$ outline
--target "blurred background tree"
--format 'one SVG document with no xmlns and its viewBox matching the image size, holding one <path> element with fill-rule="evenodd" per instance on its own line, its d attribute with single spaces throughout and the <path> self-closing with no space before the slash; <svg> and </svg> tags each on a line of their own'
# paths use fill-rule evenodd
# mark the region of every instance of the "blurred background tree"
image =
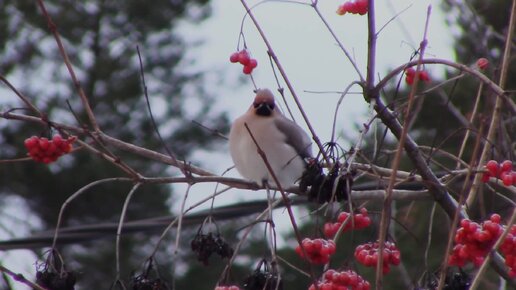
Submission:
<svg viewBox="0 0 516 290">
<path fill-rule="evenodd" d="M 181 21 L 198 23 L 210 15 L 208 0 L 180 1 L 106 1 L 102 0 L 84 1 L 46 0 L 45 4 L 60 33 L 69 56 L 102 130 L 112 136 L 133 144 L 164 152 L 151 123 L 142 88 L 136 46 L 141 50 L 149 97 L 165 143 L 180 160 L 187 160 L 193 150 L 215 148 L 221 139 L 191 122 L 208 123 L 213 128 L 225 133 L 229 127 L 226 114 L 210 111 L 212 96 L 203 90 L 203 74 L 186 70 L 188 59 L 182 57 L 190 45 L 175 30 Z M 79 126 L 88 120 L 46 22 L 34 0 L 0 1 L 0 74 L 18 84 L 17 88 L 32 100 L 51 120 L 58 118 Z M 120 170 L 88 152 L 79 151 L 49 166 L 32 162 L 0 163 L 0 202 L 13 195 L 23 198 L 32 214 L 39 218 L 44 229 L 54 228 L 59 210 L 65 199 L 84 185 L 99 179 L 125 175 Z M 64 226 L 114 221 L 119 219 L 123 203 L 131 184 L 109 183 L 97 187 L 71 204 L 65 215 Z M 113 238 L 89 244 L 67 247 L 64 251 L 65 261 L 73 261 L 72 268 L 85 276 L 79 278 L 81 289 L 107 289 L 115 276 Z M 171 187 L 166 185 L 145 185 L 139 189 L 129 207 L 128 219 L 152 217 L 169 214 L 172 200 Z M 25 156 L 23 140 L 33 135 L 48 137 L 58 132 L 49 132 L 47 127 L 21 122 L 0 122 L 0 159 L 10 159 Z M 135 235 L 123 240 L 122 270 L 126 277 L 137 268 L 151 250 L 148 246 L 151 237 L 147 235 Z M 178 174 L 167 166 L 147 161 L 122 152 L 115 153 L 144 176 L 161 176 Z M 10 108 L 20 107 L 21 103 L 2 103 Z M 66 104 L 67 100 L 77 117 L 77 121 Z"/>
</svg>

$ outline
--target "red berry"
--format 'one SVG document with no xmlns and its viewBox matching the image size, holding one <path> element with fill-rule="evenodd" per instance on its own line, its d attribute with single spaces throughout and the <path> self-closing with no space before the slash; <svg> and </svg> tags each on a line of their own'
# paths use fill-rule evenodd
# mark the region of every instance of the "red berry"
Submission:
<svg viewBox="0 0 516 290">
<path fill-rule="evenodd" d="M 329 238 L 333 238 L 335 234 L 335 232 L 333 232 L 333 224 L 331 223 L 325 223 L 323 227 L 323 232 L 325 237 Z"/>
<path fill-rule="evenodd" d="M 505 186 L 511 186 L 513 183 L 513 176 L 512 172 L 503 172 L 500 174 L 500 178 Z"/>
<path fill-rule="evenodd" d="M 355 3 L 356 9 L 358 14 L 363 15 L 367 13 L 368 11 L 368 0 L 357 0 Z"/>
<path fill-rule="evenodd" d="M 419 76 L 419 78 L 421 81 L 428 82 L 430 81 L 430 78 L 427 72 L 425 71 L 420 71 Z"/>
<path fill-rule="evenodd" d="M 339 15 L 343 15 L 348 12 L 348 10 L 346 6 L 349 2 L 347 2 L 339 6 L 336 12 Z"/>
<path fill-rule="evenodd" d="M 481 181 L 484 183 L 485 183 L 489 182 L 491 176 L 489 172 L 484 172 L 482 175 Z"/>
<path fill-rule="evenodd" d="M 36 136 L 32 136 L 24 141 L 24 144 L 28 150 L 29 150 L 35 147 L 38 142 L 38 138 Z"/>
<path fill-rule="evenodd" d="M 248 64 L 246 65 L 252 68 L 253 69 L 257 67 L 257 60 L 255 59 L 250 59 Z"/>
<path fill-rule="evenodd" d="M 497 161 L 493 160 L 489 160 L 486 164 L 486 168 L 493 177 L 497 177 L 498 175 L 499 165 Z"/>
<path fill-rule="evenodd" d="M 462 228 L 466 228 L 469 227 L 469 224 L 471 221 L 467 219 L 462 219 L 464 220 L 461 220 L 460 224 Z"/>
<path fill-rule="evenodd" d="M 239 53 L 237 52 L 233 53 L 230 56 L 230 61 L 231 63 L 235 63 L 239 61 Z"/>
<path fill-rule="evenodd" d="M 408 85 L 412 85 L 414 80 L 415 72 L 415 70 L 411 67 L 406 69 L 405 68 L 405 73 L 406 77 L 405 80 Z"/>
<path fill-rule="evenodd" d="M 356 3 L 357 2 L 347 2 L 349 3 L 348 6 L 348 12 L 354 14 L 358 14 L 359 10 L 358 12 L 358 7 Z"/>
<path fill-rule="evenodd" d="M 489 65 L 489 61 L 485 58 L 479 58 L 476 63 L 477 67 L 482 70 L 486 69 L 488 66 Z"/>
<path fill-rule="evenodd" d="M 243 68 L 243 73 L 247 75 L 251 74 L 253 70 L 253 68 L 251 66 L 247 65 L 246 64 Z"/>
<path fill-rule="evenodd" d="M 346 220 L 349 216 L 349 213 L 345 212 L 341 212 L 338 216 L 337 221 L 338 219 L 338 222 L 342 223 L 346 221 Z"/>
<path fill-rule="evenodd" d="M 501 220 L 501 216 L 500 215 L 495 213 L 496 214 L 492 214 L 490 217 L 490 221 L 494 223 L 499 224 Z"/>
<path fill-rule="evenodd" d="M 40 148 L 44 151 L 46 151 L 47 150 L 49 145 L 49 141 L 48 139 L 43 137 L 39 139 L 39 144 L 38 144 Z"/>
<path fill-rule="evenodd" d="M 405 69 L 405 73 L 407 76 L 411 76 L 411 77 L 415 76 L 416 71 L 415 70 L 413 67 L 408 67 L 410 68 Z"/>
<path fill-rule="evenodd" d="M 485 242 L 490 241 L 492 240 L 492 236 L 489 232 L 485 231 L 479 231 L 475 233 L 475 239 L 480 242 Z"/>
<path fill-rule="evenodd" d="M 512 161 L 508 160 L 503 161 L 500 165 L 500 171 L 503 172 L 512 171 L 513 166 Z"/>
<path fill-rule="evenodd" d="M 250 57 L 247 51 L 245 50 L 243 50 L 239 52 L 239 55 L 238 62 L 245 66 L 249 63 L 250 59 Z"/>
</svg>

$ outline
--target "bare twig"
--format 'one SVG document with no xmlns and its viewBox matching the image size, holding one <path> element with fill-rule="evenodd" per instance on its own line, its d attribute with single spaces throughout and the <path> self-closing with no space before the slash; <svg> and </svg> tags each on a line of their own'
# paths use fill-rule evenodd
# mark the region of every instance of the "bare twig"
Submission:
<svg viewBox="0 0 516 290">
<path fill-rule="evenodd" d="M 241 0 L 241 2 L 249 16 L 255 25 L 265 44 L 267 46 L 268 52 L 272 59 L 273 59 L 289 90 L 310 132 L 314 141 L 318 147 L 326 162 L 329 164 L 331 163 L 329 159 L 326 155 L 322 144 L 308 118 L 308 117 L 303 109 L 298 97 L 285 71 L 278 58 L 274 52 L 273 48 L 258 22 L 254 15 L 249 8 L 245 0 Z"/>
<path fill-rule="evenodd" d="M 505 47 L 501 65 L 500 78 L 498 85 L 501 89 L 505 88 L 507 76 L 509 71 L 509 65 L 511 61 L 510 57 L 511 55 L 511 42 L 513 38 L 516 24 L 516 0 L 513 0 L 509 25 L 508 24 L 507 38 L 505 42 Z M 500 95 L 497 95 L 487 136 L 487 141 L 484 146 L 482 153 L 479 160 L 479 164 L 484 164 L 490 151 L 492 142 L 494 141 L 499 125 L 502 108 L 504 101 Z M 469 208 L 471 206 L 475 200 L 478 188 L 481 182 L 481 176 L 477 175 L 475 178 L 467 199 L 466 203 Z"/>
<path fill-rule="evenodd" d="M 442 59 L 430 58 L 426 59 L 412 61 L 407 63 L 399 66 L 391 71 L 382 79 L 378 82 L 372 92 L 373 96 L 377 94 L 386 86 L 389 81 L 401 72 L 405 70 L 406 68 L 418 65 L 418 63 L 425 64 L 441 64 L 447 66 L 452 67 L 462 72 L 466 72 L 470 75 L 478 79 L 488 88 L 493 91 L 496 96 L 501 96 L 507 105 L 510 110 L 514 113 L 516 113 L 516 103 L 509 97 L 509 93 L 507 92 L 481 72 L 468 66 L 451 61 Z"/>
<path fill-rule="evenodd" d="M 400 135 L 396 154 L 394 158 L 392 167 L 393 173 L 393 177 L 390 178 L 385 200 L 384 201 L 380 224 L 378 241 L 379 247 L 378 263 L 376 269 L 376 289 L 379 290 L 383 288 L 383 255 L 382 255 L 385 245 L 386 236 L 391 216 L 391 204 L 392 200 L 391 196 L 395 183 L 395 175 L 398 169 L 400 163 L 403 150 L 407 136 L 412 117 L 412 111 L 411 111 L 419 79 L 419 73 L 422 67 L 421 63 L 427 44 L 427 37 L 429 22 L 431 11 L 431 6 L 428 6 L 427 15 L 423 37 L 420 46 L 419 62 L 417 66 L 414 82 L 408 100 L 404 122 L 405 124 Z"/>
<path fill-rule="evenodd" d="M 13 272 L 5 267 L 1 265 L 0 266 L 0 272 L 6 273 L 8 275 L 14 280 L 32 288 L 38 290 L 48 290 L 26 279 L 22 274 L 18 274 Z"/>
<path fill-rule="evenodd" d="M 336 42 L 340 49 L 341 49 L 352 65 L 357 73 L 359 77 L 361 82 L 365 82 L 365 78 L 362 75 L 358 67 L 358 66 L 351 55 L 344 46 L 334 31 L 324 17 L 318 8 L 318 7 L 315 2 L 312 6 L 319 17 Z"/>
<path fill-rule="evenodd" d="M 119 280 L 120 278 L 120 243 L 122 231 L 122 228 L 124 224 L 126 216 L 126 214 L 130 201 L 132 197 L 138 188 L 140 187 L 141 183 L 136 183 L 132 188 L 128 194 L 124 202 L 122 209 L 116 235 L 116 245 L 115 249 L 116 259 L 116 276 L 115 280 Z"/>
<path fill-rule="evenodd" d="M 122 178 L 118 177 L 120 178 L 108 178 L 99 180 L 92 182 L 81 188 L 65 200 L 65 201 L 62 205 L 59 213 L 55 231 L 53 240 L 52 245 L 52 249 L 55 249 L 57 241 L 59 231 L 62 221 L 63 214 L 69 203 L 70 203 L 89 189 L 97 185 L 109 182 L 120 181 L 132 181 L 131 179 L 127 178 Z"/>
<path fill-rule="evenodd" d="M 480 83 L 479 87 L 477 91 L 477 95 L 475 101 L 474 107 L 471 114 L 469 121 L 470 124 L 473 124 L 474 120 L 475 119 L 482 94 L 483 88 L 483 83 Z M 467 130 L 460 148 L 460 149 L 457 157 L 459 161 L 461 157 L 464 152 L 470 134 L 470 130 Z M 460 162 L 458 161 L 457 160 L 456 169 L 460 168 Z"/>
<path fill-rule="evenodd" d="M 6 84 L 9 88 L 11 90 L 21 99 L 23 103 L 38 115 L 38 116 L 43 117 L 43 113 L 34 105 L 32 103 L 29 99 L 17 90 L 4 76 L 0 75 L 0 81 L 1 81 Z"/>
<path fill-rule="evenodd" d="M 67 53 L 61 40 L 61 38 L 56 26 L 52 19 L 48 13 L 43 0 L 37 0 L 39 6 L 43 14 L 46 19 L 48 26 L 55 39 L 64 62 L 67 68 L 73 83 L 78 92 L 85 110 L 88 116 L 90 123 L 95 131 L 100 131 L 100 130 L 93 112 L 91 108 L 87 97 L 76 75 Z"/>
<path fill-rule="evenodd" d="M 301 250 L 303 253 L 304 257 L 308 257 L 305 249 L 302 244 L 301 235 L 296 222 L 292 209 L 291 202 L 278 179 L 268 160 L 266 155 L 263 151 L 260 146 L 257 142 L 254 136 L 246 122 L 245 127 L 257 149 L 259 154 L 267 168 L 268 171 L 278 188 L 281 194 L 284 205 L 287 210 L 288 215 L 296 238 Z M 311 278 L 315 283 L 316 279 L 312 265 L 309 262 L 310 268 L 310 272 Z"/>
</svg>

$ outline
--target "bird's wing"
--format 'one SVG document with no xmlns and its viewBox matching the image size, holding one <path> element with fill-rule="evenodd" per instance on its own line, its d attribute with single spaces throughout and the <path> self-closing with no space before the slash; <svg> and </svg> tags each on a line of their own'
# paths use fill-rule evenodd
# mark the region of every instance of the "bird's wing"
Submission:
<svg viewBox="0 0 516 290">
<path fill-rule="evenodd" d="M 292 121 L 288 119 L 283 116 L 279 116 L 281 117 L 275 119 L 274 123 L 281 133 L 282 132 L 286 137 L 286 143 L 293 147 L 303 159 L 304 158 L 312 157 L 311 140 L 304 130 Z"/>
</svg>

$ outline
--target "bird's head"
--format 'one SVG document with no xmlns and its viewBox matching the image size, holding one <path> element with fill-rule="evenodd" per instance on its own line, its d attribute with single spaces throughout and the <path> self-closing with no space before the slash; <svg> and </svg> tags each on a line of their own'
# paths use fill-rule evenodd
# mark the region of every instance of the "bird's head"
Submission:
<svg viewBox="0 0 516 290">
<path fill-rule="evenodd" d="M 260 89 L 256 91 L 256 96 L 253 103 L 253 107 L 255 111 L 255 114 L 261 116 L 271 116 L 273 113 L 275 109 L 275 101 L 274 97 L 272 93 L 269 89 Z"/>
</svg>

